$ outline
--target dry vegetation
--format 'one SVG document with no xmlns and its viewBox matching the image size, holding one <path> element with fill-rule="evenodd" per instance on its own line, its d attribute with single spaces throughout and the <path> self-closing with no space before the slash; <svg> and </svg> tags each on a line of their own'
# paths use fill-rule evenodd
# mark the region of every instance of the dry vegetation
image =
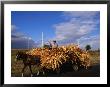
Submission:
<svg viewBox="0 0 110 87">
<path fill-rule="evenodd" d="M 90 55 L 90 59 L 92 67 L 94 65 L 100 64 L 100 52 L 98 51 L 90 51 L 89 53 Z"/>
<path fill-rule="evenodd" d="M 73 44 L 71 45 L 61 46 L 61 47 L 49 49 L 47 48 L 41 49 L 43 48 L 36 48 L 31 50 L 26 53 L 29 55 L 36 56 L 40 56 L 41 60 L 41 66 L 45 67 L 47 69 L 52 69 L 53 71 L 58 69 L 61 67 L 59 66 L 67 62 L 68 61 L 69 61 L 76 64 L 79 63 L 81 67 L 82 66 L 85 66 L 87 68 L 89 66 L 90 66 L 89 56 L 88 52 L 81 50 L 77 45 L 73 45 Z"/>
<path fill-rule="evenodd" d="M 80 62 L 80 65 L 85 66 L 90 66 L 90 62 L 92 65 L 99 64 L 100 62 L 99 52 L 95 51 L 90 51 L 89 53 L 79 48 L 75 45 L 70 45 L 66 46 L 62 46 L 58 48 L 54 48 L 50 50 L 46 48 L 43 49 L 43 52 L 41 48 L 36 48 L 28 51 L 26 50 L 22 50 L 21 48 L 21 51 L 25 51 L 27 54 L 32 55 L 39 55 L 41 59 L 41 66 L 46 67 L 44 68 L 55 70 L 59 69 L 61 65 L 68 61 L 72 61 L 70 62 L 74 63 L 78 64 L 76 63 Z M 17 49 L 13 49 L 15 50 L 12 50 L 12 54 L 11 57 L 12 55 L 11 65 L 12 63 L 11 68 L 12 66 L 11 71 L 12 76 L 21 76 L 21 74 L 20 74 L 23 67 L 23 65 L 22 61 L 17 61 L 16 63 L 15 58 L 15 54 L 16 54 L 18 50 Z M 36 73 L 39 67 L 35 66 L 33 66 L 32 69 L 34 73 Z M 29 69 L 26 69 L 25 75 L 29 76 L 27 75 L 30 74 Z"/>
</svg>

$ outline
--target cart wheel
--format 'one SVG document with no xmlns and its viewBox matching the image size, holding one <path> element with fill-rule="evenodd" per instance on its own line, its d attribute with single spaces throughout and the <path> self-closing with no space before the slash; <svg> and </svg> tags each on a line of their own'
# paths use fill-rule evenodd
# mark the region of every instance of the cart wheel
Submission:
<svg viewBox="0 0 110 87">
<path fill-rule="evenodd" d="M 76 65 L 73 65 L 73 67 L 74 71 L 78 71 L 78 65 L 74 64 Z"/>
</svg>

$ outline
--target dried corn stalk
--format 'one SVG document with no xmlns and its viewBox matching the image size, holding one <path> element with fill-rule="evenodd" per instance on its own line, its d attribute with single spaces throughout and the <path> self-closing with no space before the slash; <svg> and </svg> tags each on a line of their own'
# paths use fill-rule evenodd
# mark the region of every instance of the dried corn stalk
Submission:
<svg viewBox="0 0 110 87">
<path fill-rule="evenodd" d="M 31 50 L 27 52 L 26 53 L 30 55 L 40 55 L 41 61 L 41 66 L 42 66 L 48 69 L 57 70 L 57 69 L 61 67 L 59 66 L 68 61 L 71 61 L 77 64 L 79 61 L 81 65 L 88 67 L 89 65 L 89 54 L 85 51 L 84 51 L 77 46 L 78 45 L 71 44 L 69 45 L 63 46 L 56 48 L 50 49 L 50 50 L 47 48 L 42 48 L 44 49 L 40 48 L 36 48 Z"/>
</svg>

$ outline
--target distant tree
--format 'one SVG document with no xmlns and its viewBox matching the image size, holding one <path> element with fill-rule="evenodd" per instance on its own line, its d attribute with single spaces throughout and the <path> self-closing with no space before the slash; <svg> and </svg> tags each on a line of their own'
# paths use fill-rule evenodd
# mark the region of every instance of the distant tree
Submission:
<svg viewBox="0 0 110 87">
<path fill-rule="evenodd" d="M 100 51 L 99 47 L 97 51 L 99 52 Z"/>
<path fill-rule="evenodd" d="M 49 45 L 44 44 L 43 48 L 44 47 L 45 48 L 49 48 Z"/>
<path fill-rule="evenodd" d="M 86 45 L 85 48 L 87 52 L 88 49 L 88 52 L 91 48 L 91 46 L 90 45 Z"/>
</svg>

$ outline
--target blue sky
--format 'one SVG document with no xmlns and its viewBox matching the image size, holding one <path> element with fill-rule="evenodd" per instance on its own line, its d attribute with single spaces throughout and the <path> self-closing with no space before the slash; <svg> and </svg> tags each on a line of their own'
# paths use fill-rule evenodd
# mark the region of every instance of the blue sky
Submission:
<svg viewBox="0 0 110 87">
<path fill-rule="evenodd" d="M 58 41 L 57 42 L 61 45 L 67 44 L 70 43 L 77 43 L 78 39 L 80 42 L 80 46 L 83 47 L 87 44 L 91 44 L 95 50 L 96 47 L 96 49 L 100 47 L 100 12 L 92 11 L 65 11 L 67 12 L 59 11 L 22 11 L 12 11 L 11 14 L 11 22 L 12 30 L 11 28 L 12 34 L 11 33 L 12 41 L 12 47 L 15 48 L 21 48 L 26 47 L 27 40 L 30 36 L 30 47 L 37 46 L 39 46 L 41 43 L 41 34 L 43 31 L 44 35 L 44 41 L 53 40 L 53 39 Z M 17 45 L 19 43 L 22 45 Z"/>
</svg>

